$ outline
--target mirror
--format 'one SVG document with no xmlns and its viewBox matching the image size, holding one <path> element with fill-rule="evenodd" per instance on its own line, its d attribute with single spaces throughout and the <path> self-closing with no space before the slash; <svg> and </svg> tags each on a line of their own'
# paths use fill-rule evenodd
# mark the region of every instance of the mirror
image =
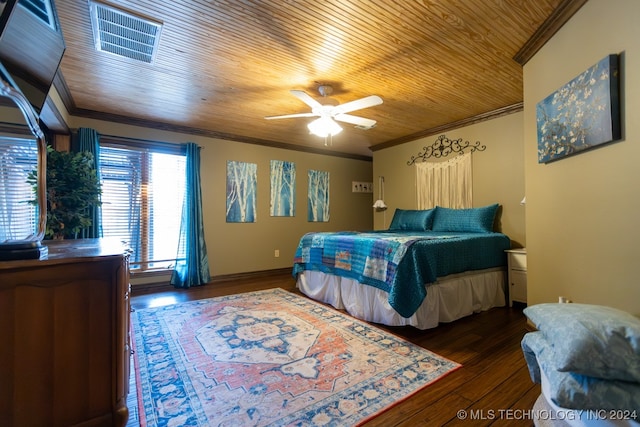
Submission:
<svg viewBox="0 0 640 427">
<path fill-rule="evenodd" d="M 24 95 L 5 79 L 5 74 L 0 79 L 0 93 L 3 122 L 7 118 L 13 123 L 3 123 L 3 131 L 0 134 L 0 260 L 23 259 L 38 259 L 43 257 L 41 241 L 44 237 L 46 225 L 46 140 L 38 122 L 38 117 Z M 35 191 L 26 178 L 36 170 L 36 179 L 37 186 Z M 23 119 L 20 127 L 19 119 Z M 25 132 L 25 127 L 31 133 Z"/>
</svg>

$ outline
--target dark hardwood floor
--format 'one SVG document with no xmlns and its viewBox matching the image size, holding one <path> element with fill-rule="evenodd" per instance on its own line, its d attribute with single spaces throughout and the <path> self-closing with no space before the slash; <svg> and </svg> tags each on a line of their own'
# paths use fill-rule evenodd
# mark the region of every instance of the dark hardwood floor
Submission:
<svg viewBox="0 0 640 427">
<path fill-rule="evenodd" d="M 540 392 L 540 386 L 531 382 L 519 342 L 527 331 L 526 319 L 522 312 L 522 306 L 491 309 L 433 329 L 421 331 L 412 327 L 394 327 L 378 326 L 442 356 L 446 357 L 464 366 L 368 422 L 365 426 L 451 426 L 455 425 L 476 426 L 532 426 L 531 409 Z M 191 300 L 278 287 L 300 294 L 290 272 L 213 283 L 185 290 L 166 288 L 154 291 L 133 289 L 131 302 L 133 310 Z M 458 416 L 460 410 L 466 418 Z"/>
</svg>

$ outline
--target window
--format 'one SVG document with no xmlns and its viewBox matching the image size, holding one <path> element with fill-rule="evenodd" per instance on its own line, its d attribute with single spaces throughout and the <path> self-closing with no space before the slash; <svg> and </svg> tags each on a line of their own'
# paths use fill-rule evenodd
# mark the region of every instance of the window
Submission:
<svg viewBox="0 0 640 427">
<path fill-rule="evenodd" d="M 19 0 L 18 4 L 22 6 L 30 12 L 37 18 L 46 24 L 54 30 L 57 31 L 57 26 L 54 11 L 50 0 Z"/>
<path fill-rule="evenodd" d="M 102 139 L 100 143 L 100 170 L 102 186 L 102 203 L 101 216 L 102 236 L 107 237 L 117 237 L 127 242 L 132 249 L 131 264 L 132 270 L 139 272 L 173 267 L 178 253 L 182 211 L 186 183 L 185 172 L 186 158 L 183 148 L 164 144 L 145 143 L 128 145 Z"/>
<path fill-rule="evenodd" d="M 0 139 L 0 243 L 15 240 L 26 240 L 38 234 L 37 207 L 29 202 L 35 199 L 35 195 L 31 186 L 27 181 L 28 174 L 37 169 L 38 159 L 37 141 L 32 138 L 14 138 L 3 136 Z"/>
</svg>

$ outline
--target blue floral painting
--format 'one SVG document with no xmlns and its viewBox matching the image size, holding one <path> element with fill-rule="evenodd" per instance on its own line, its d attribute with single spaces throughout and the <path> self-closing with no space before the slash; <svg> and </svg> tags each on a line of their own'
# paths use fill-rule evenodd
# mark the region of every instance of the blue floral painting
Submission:
<svg viewBox="0 0 640 427">
<path fill-rule="evenodd" d="M 257 177 L 257 164 L 234 161 L 227 161 L 226 197 L 226 221 L 231 223 L 236 222 L 256 222 L 256 199 Z"/>
<path fill-rule="evenodd" d="M 308 222 L 329 222 L 329 172 L 324 171 L 308 170 Z"/>
<path fill-rule="evenodd" d="M 537 104 L 538 162 L 544 164 L 621 138 L 619 95 L 619 79 L 618 56 L 613 54 L 604 58 L 549 96 Z"/>
<path fill-rule="evenodd" d="M 295 216 L 296 184 L 296 172 L 295 163 L 278 160 L 271 160 L 270 165 L 270 178 L 271 184 L 270 207 L 270 216 L 279 216 L 290 217 Z"/>
</svg>

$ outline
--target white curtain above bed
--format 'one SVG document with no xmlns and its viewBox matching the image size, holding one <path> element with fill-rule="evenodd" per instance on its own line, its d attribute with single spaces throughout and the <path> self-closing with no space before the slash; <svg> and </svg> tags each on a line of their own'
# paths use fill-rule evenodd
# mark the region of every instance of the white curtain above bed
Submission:
<svg viewBox="0 0 640 427">
<path fill-rule="evenodd" d="M 471 153 L 467 153 L 443 162 L 424 162 L 416 163 L 417 209 L 430 209 L 436 206 L 460 209 L 459 208 L 472 208 L 472 164 Z"/>
</svg>

